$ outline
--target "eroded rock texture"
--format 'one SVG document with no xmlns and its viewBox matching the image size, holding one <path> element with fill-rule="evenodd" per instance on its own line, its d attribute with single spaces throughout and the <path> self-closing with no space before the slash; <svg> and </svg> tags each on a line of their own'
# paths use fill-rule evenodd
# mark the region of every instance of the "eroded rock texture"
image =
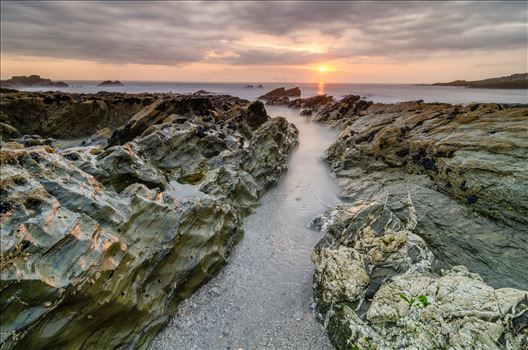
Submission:
<svg viewBox="0 0 528 350">
<path fill-rule="evenodd" d="M 115 138 L 113 146 L 96 145 L 63 149 L 53 146 L 53 142 L 31 138 L 31 145 L 19 141 L 3 142 L 0 155 L 2 168 L 0 212 L 1 218 L 1 342 L 4 349 L 31 349 L 52 348 L 83 349 L 146 348 L 153 337 L 170 318 L 179 302 L 216 273 L 225 262 L 231 248 L 242 236 L 241 218 L 253 208 L 262 192 L 275 182 L 286 166 L 287 152 L 297 141 L 297 130 L 283 118 L 269 118 L 261 102 L 251 103 L 229 97 L 218 98 L 219 106 L 205 98 L 190 101 L 179 95 L 156 101 L 128 124 L 132 126 L 123 138 Z"/>
<path fill-rule="evenodd" d="M 345 128 L 325 156 L 333 168 L 344 198 L 351 203 L 349 208 L 340 208 L 327 218 L 326 236 L 314 252 L 316 300 L 331 336 L 338 348 L 350 348 L 354 344 L 360 348 L 374 348 L 401 349 L 471 348 L 472 342 L 476 348 L 521 349 L 526 346 L 526 291 L 528 287 L 528 262 L 524 257 L 528 249 L 528 177 L 528 108 L 524 106 L 506 106 L 495 104 L 476 104 L 464 106 L 415 102 L 369 105 L 354 95 L 322 108 L 313 118 Z M 408 206 L 410 196 L 414 205 Z M 332 215 L 341 219 L 330 220 Z"/>
<path fill-rule="evenodd" d="M 478 274 L 471 273 L 461 265 L 439 273 L 433 272 L 434 258 L 424 240 L 413 232 L 417 223 L 415 209 L 409 196 L 409 216 L 406 221 L 400 220 L 384 203 L 376 202 L 359 203 L 330 210 L 317 220 L 325 235 L 314 251 L 312 258 L 315 264 L 315 297 L 320 315 L 336 348 L 343 349 L 523 349 L 528 345 L 528 292 L 510 288 L 495 289 L 484 282 Z"/>
<path fill-rule="evenodd" d="M 117 93 L 80 94 L 25 92 L 20 92 L 13 90 L 2 89 L 0 96 L 0 122 L 2 126 L 0 135 L 4 137 L 13 137 L 18 135 L 35 134 L 46 137 L 62 138 L 66 139 L 84 137 L 88 136 L 106 127 L 115 128 L 124 124 L 136 113 L 140 111 L 147 105 L 153 102 L 155 96 L 150 94 L 132 95 Z M 17 131 L 8 130 L 5 125 Z"/>
</svg>

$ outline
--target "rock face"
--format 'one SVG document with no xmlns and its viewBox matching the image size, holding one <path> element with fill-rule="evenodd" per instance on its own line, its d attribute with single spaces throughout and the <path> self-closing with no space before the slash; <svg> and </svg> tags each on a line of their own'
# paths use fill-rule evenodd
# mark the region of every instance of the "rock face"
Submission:
<svg viewBox="0 0 528 350">
<path fill-rule="evenodd" d="M 349 95 L 338 101 L 328 101 L 328 104 L 319 106 L 320 111 L 314 116 L 313 120 L 325 122 L 331 126 L 345 126 L 350 122 L 356 119 L 357 117 L 365 114 L 367 109 L 374 103 L 370 101 L 361 100 L 360 96 Z"/>
<path fill-rule="evenodd" d="M 297 130 L 283 118 L 269 119 L 261 102 L 251 103 L 230 97 L 185 101 L 193 107 L 191 111 L 184 109 L 178 95 L 143 108 L 146 119 L 137 118 L 129 125 L 136 125 L 137 136 L 105 148 L 100 145 L 59 149 L 33 138 L 32 147 L 20 142 L 4 142 L 1 149 L 2 187 L 0 202 L 1 227 L 2 347 L 6 349 L 55 348 L 88 349 L 111 348 L 146 348 L 153 337 L 170 318 L 179 302 L 216 273 L 225 262 L 231 248 L 242 237 L 241 222 L 243 215 L 250 212 L 265 189 L 274 183 L 286 166 L 287 153 L 297 141 Z"/>
<path fill-rule="evenodd" d="M 97 85 L 98 86 L 124 86 L 120 81 L 116 80 L 117 81 L 106 80 Z"/>
<path fill-rule="evenodd" d="M 315 250 L 312 258 L 315 264 L 315 296 L 320 316 L 328 330 L 333 343 L 337 349 L 521 349 L 528 347 L 528 292 L 509 288 L 494 289 L 485 283 L 478 274 L 471 273 L 461 265 L 439 273 L 433 272 L 434 258 L 423 239 L 413 233 L 417 223 L 416 213 L 409 195 L 408 202 L 409 216 L 404 223 L 381 202 L 367 202 L 331 210 L 317 220 L 325 235 Z"/>
<path fill-rule="evenodd" d="M 55 82 L 50 79 L 41 78 L 39 75 L 31 75 L 29 76 L 13 76 L 12 78 L 2 81 L 1 84 L 4 87 L 69 87 L 67 83 L 63 82 Z"/>
<path fill-rule="evenodd" d="M 457 80 L 452 82 L 444 83 L 436 83 L 432 85 L 436 86 L 455 86 L 475 88 L 482 88 L 505 89 L 528 89 L 528 73 L 518 73 L 513 75 L 474 81 Z"/>
<path fill-rule="evenodd" d="M 81 94 L 22 92 L 2 92 L 0 102 L 0 122 L 5 124 L 17 130 L 19 134 L 37 134 L 43 137 L 67 138 L 76 138 L 89 136 L 101 129 L 108 127 L 114 129 L 124 124 L 133 116 L 160 96 L 148 94 L 134 95 L 115 93 Z M 3 136 L 11 137 L 3 132 Z"/>
<path fill-rule="evenodd" d="M 305 111 L 318 112 L 320 109 L 328 104 L 335 102 L 332 96 L 322 95 L 318 95 L 311 97 L 302 99 L 302 98 L 297 99 L 293 100 L 288 103 L 288 107 L 293 108 L 297 108 L 301 109 Z"/>
<path fill-rule="evenodd" d="M 335 173 L 344 198 L 352 204 L 329 212 L 320 220 L 325 236 L 314 252 L 316 301 L 331 337 L 338 348 L 416 348 L 425 349 L 474 347 L 521 349 L 526 347 L 527 312 L 528 264 L 522 257 L 528 249 L 527 190 L 528 146 L 526 142 L 528 107 L 487 104 L 456 106 L 445 104 L 426 104 L 420 101 L 388 105 L 378 104 L 371 105 L 354 95 L 322 108 L 313 118 L 345 128 L 325 155 Z"/>
<path fill-rule="evenodd" d="M 289 97 L 294 97 L 301 96 L 301 91 L 299 87 L 296 87 L 288 89 L 281 87 L 282 88 L 277 88 L 257 98 L 266 101 L 266 104 L 271 105 L 286 105 L 289 101 Z"/>
</svg>

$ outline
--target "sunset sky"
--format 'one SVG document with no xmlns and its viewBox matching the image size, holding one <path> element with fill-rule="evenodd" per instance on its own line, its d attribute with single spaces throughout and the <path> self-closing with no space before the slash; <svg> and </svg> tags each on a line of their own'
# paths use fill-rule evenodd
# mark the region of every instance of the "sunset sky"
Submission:
<svg viewBox="0 0 528 350">
<path fill-rule="evenodd" d="M 459 79 L 479 79 L 527 71 L 528 5 L 525 1 L 509 2 L 269 2 L 95 2 L 87 1 L 29 2 L 1 1 L 1 75 L 3 80 L 14 75 L 36 74 L 57 80 L 98 80 L 107 79 L 164 81 L 311 82 L 323 80 L 328 82 L 387 83 L 426 83 Z"/>
</svg>

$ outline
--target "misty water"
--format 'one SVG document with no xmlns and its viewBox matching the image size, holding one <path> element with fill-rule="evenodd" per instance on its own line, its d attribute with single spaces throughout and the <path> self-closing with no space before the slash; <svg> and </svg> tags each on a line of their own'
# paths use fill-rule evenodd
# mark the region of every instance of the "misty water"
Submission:
<svg viewBox="0 0 528 350">
<path fill-rule="evenodd" d="M 310 221 L 329 207 L 339 203 L 337 187 L 326 163 L 319 158 L 324 151 L 335 139 L 338 132 L 299 116 L 297 111 L 282 107 L 266 106 L 270 116 L 284 116 L 298 127 L 300 143 L 291 153 L 288 163 L 288 170 L 274 187 L 264 195 L 255 213 L 246 218 L 244 224 L 245 236 L 231 254 L 228 265 L 210 282 L 180 305 L 177 315 L 152 345 L 153 349 L 332 349 L 323 326 L 316 321 L 312 309 L 312 284 L 313 266 L 310 260 L 310 255 L 314 246 L 320 239 L 320 233 L 309 228 Z"/>
<path fill-rule="evenodd" d="M 155 93 L 191 93 L 201 90 L 209 91 L 215 93 L 232 95 L 251 100 L 275 88 L 284 86 L 289 87 L 299 86 L 302 91 L 302 97 L 308 97 L 320 94 L 328 94 L 338 99 L 350 94 L 358 95 L 374 102 L 391 103 L 413 100 L 423 100 L 427 102 L 442 102 L 456 104 L 466 104 L 474 102 L 515 103 L 528 103 L 527 91 L 523 89 L 480 89 L 444 86 L 421 86 L 410 84 L 341 84 L 320 82 L 316 83 L 263 83 L 263 88 L 257 88 L 255 83 L 253 88 L 246 88 L 246 83 L 230 83 L 154 82 L 124 81 L 125 86 L 113 86 L 99 87 L 96 81 L 65 81 L 71 86 L 67 88 L 53 88 L 62 91 L 72 93 L 96 93 L 100 91 L 108 91 L 134 93 L 150 92 Z M 38 91 L 44 88 L 33 87 L 21 89 L 31 91 Z"/>
</svg>

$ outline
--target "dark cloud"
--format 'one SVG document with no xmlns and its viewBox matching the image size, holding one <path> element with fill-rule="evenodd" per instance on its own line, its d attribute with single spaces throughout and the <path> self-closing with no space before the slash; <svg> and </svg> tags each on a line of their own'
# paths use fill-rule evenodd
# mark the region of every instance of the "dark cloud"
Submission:
<svg viewBox="0 0 528 350">
<path fill-rule="evenodd" d="M 2 53 L 7 54 L 93 60 L 102 62 L 156 64 L 172 65 L 193 62 L 219 62 L 235 64 L 301 64 L 336 58 L 353 59 L 360 56 L 395 57 L 405 55 L 418 57 L 439 52 L 490 51 L 517 48 L 526 48 L 528 39 L 528 6 L 526 2 L 269 2 L 98 2 L 87 1 L 29 2 L 1 1 L 1 37 Z M 267 48 L 256 43 L 239 43 L 243 38 L 252 33 L 269 35 L 282 43 L 282 49 Z M 332 44 L 324 54 L 303 49 L 311 44 L 313 37 L 324 38 Z"/>
</svg>

